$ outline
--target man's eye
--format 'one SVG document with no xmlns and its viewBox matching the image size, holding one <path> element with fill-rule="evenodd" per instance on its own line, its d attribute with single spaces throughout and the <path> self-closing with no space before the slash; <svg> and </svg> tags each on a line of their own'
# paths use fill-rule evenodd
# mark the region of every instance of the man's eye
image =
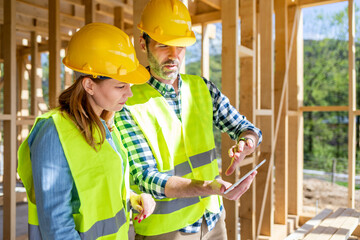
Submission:
<svg viewBox="0 0 360 240">
<path fill-rule="evenodd" d="M 118 86 L 116 88 L 122 89 L 126 86 Z"/>
</svg>

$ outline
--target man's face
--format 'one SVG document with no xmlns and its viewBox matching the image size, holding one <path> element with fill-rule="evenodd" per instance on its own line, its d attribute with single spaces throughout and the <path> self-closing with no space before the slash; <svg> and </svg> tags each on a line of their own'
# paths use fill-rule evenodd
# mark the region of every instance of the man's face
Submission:
<svg viewBox="0 0 360 240">
<path fill-rule="evenodd" d="M 171 81 L 176 79 L 179 73 L 180 68 L 184 58 L 186 48 L 184 47 L 170 46 L 159 43 L 152 39 L 151 38 L 146 50 L 149 64 L 151 71 L 152 75 L 156 78 L 160 80 L 164 80 Z"/>
</svg>

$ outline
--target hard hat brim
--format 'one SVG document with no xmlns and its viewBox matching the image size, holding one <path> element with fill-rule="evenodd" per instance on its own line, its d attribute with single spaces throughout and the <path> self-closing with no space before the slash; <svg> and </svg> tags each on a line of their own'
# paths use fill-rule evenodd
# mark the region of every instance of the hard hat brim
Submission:
<svg viewBox="0 0 360 240">
<path fill-rule="evenodd" d="M 140 64 L 139 64 L 136 70 L 135 70 L 124 75 L 115 74 L 97 73 L 99 75 L 109 77 L 118 80 L 122 82 L 134 84 L 142 84 L 146 82 L 150 79 L 150 75 L 148 71 L 145 67 Z M 76 68 L 65 63 L 65 57 L 63 60 L 64 65 L 73 70 L 77 72 L 78 72 L 90 75 L 94 75 L 94 72 Z"/>
<path fill-rule="evenodd" d="M 134 71 L 130 72 L 125 75 L 122 75 L 108 76 L 111 77 L 122 82 L 134 84 L 143 84 L 147 82 L 150 78 L 150 76 L 149 72 L 145 67 L 140 64 L 139 64 L 138 68 Z"/>
<path fill-rule="evenodd" d="M 147 34 L 154 40 L 162 44 L 169 45 L 167 46 L 172 46 L 185 47 L 193 45 L 196 41 L 196 38 L 194 33 L 192 30 L 190 36 L 167 36 L 150 32 L 146 31 L 139 26 L 138 27 L 138 28 Z"/>
</svg>

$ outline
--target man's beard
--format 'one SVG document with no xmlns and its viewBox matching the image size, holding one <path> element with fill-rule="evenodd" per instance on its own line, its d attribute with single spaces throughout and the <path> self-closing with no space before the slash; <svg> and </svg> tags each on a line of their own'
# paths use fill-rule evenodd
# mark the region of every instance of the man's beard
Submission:
<svg viewBox="0 0 360 240">
<path fill-rule="evenodd" d="M 177 60 L 168 60 L 163 63 L 160 64 L 154 57 L 150 51 L 148 51 L 148 57 L 149 65 L 152 71 L 158 76 L 162 79 L 167 80 L 172 80 L 176 79 L 179 73 L 180 65 L 179 61 Z M 166 65 L 175 65 L 177 66 L 176 70 L 172 71 L 166 71 L 165 68 Z"/>
</svg>

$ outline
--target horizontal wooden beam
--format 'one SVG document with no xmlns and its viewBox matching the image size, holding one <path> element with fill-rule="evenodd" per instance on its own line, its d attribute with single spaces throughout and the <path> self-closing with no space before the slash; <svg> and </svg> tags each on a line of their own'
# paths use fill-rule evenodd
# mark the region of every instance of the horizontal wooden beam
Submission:
<svg viewBox="0 0 360 240">
<path fill-rule="evenodd" d="M 219 0 L 198 0 L 208 5 L 209 6 L 218 10 L 220 10 L 221 6 L 221 1 Z"/>
<path fill-rule="evenodd" d="M 331 112 L 332 111 L 347 111 L 349 110 L 348 106 L 301 106 L 303 107 L 299 107 L 299 111 L 306 112 L 310 112 L 319 111 L 323 112 L 327 111 Z"/>
<path fill-rule="evenodd" d="M 347 1 L 345 0 L 296 0 L 301 8 L 310 7 L 318 6 L 322 5 L 329 4 L 333 3 Z"/>
<path fill-rule="evenodd" d="M 201 14 L 196 15 L 191 17 L 192 21 L 192 24 L 195 25 L 205 23 L 209 23 L 220 22 L 221 20 L 221 12 L 219 11 L 213 11 L 213 12 Z"/>
</svg>

